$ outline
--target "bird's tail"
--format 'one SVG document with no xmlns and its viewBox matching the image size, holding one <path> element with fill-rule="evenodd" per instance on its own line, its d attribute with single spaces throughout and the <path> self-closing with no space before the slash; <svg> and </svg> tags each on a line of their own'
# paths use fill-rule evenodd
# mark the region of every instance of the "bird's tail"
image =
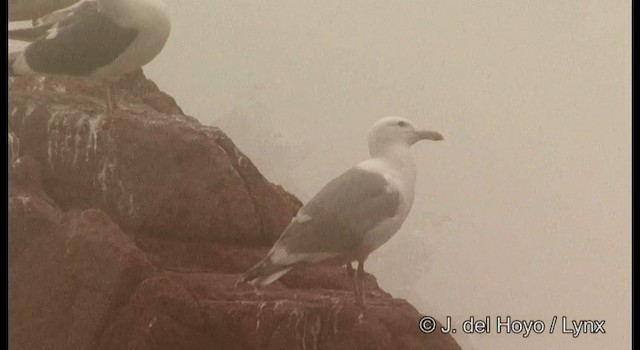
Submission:
<svg viewBox="0 0 640 350">
<path fill-rule="evenodd" d="M 241 275 L 239 282 L 248 282 L 254 285 L 265 286 L 275 281 L 291 270 L 292 266 L 288 266 L 273 264 L 271 261 L 271 256 L 267 255 L 265 258 L 249 270 Z"/>
</svg>

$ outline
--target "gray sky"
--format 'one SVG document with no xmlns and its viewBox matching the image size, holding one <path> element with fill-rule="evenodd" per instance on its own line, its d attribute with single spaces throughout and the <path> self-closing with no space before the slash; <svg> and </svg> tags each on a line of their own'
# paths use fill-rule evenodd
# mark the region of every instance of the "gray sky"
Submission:
<svg viewBox="0 0 640 350">
<path fill-rule="evenodd" d="M 467 316 L 511 316 L 515 319 L 542 319 L 548 326 L 553 315 L 565 315 L 572 319 L 606 319 L 606 333 L 575 338 L 564 334 L 522 336 L 513 334 L 455 335 L 461 344 L 480 349 L 578 349 L 627 348 L 630 343 L 630 100 L 630 1 L 347 1 L 242 1 L 226 2 L 166 0 L 173 20 L 173 32 L 163 53 L 145 69 L 150 77 L 176 98 L 185 111 L 207 124 L 222 125 L 271 180 L 281 183 L 306 200 L 334 176 L 367 156 L 366 135 L 372 122 L 385 115 L 401 115 L 444 134 L 446 142 L 417 144 L 414 151 L 418 164 L 417 194 L 413 211 L 400 232 L 388 244 L 372 255 L 366 266 L 392 294 L 409 299 L 421 312 L 450 317 L 459 325 Z M 242 115 L 254 129 L 233 123 Z M 292 148 L 284 160 L 280 149 Z"/>
<path fill-rule="evenodd" d="M 515 319 L 541 319 L 549 326 L 552 316 L 605 320 L 606 335 L 532 334 L 528 339 L 516 334 L 455 335 L 463 347 L 477 349 L 577 349 L 628 348 L 630 343 L 630 262 L 631 26 L 630 0 L 517 1 L 301 1 L 166 1 L 173 23 L 172 34 L 163 52 L 144 71 L 165 91 L 175 97 L 183 109 L 206 124 L 222 126 L 272 181 L 277 182 L 306 200 L 332 178 L 367 156 L 366 135 L 372 122 L 385 115 L 399 115 L 445 134 L 445 142 L 417 144 L 413 151 L 418 163 L 417 195 L 411 215 L 399 233 L 371 257 L 365 267 L 376 275 L 382 287 L 399 297 L 405 297 L 423 313 L 451 317 L 455 327 L 470 316 L 510 316 Z"/>
</svg>

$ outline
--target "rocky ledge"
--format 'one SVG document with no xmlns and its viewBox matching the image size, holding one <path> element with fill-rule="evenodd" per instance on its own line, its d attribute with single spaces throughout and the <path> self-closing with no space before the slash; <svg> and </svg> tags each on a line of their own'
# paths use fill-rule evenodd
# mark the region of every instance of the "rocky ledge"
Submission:
<svg viewBox="0 0 640 350">
<path fill-rule="evenodd" d="M 343 268 L 320 266 L 293 271 L 266 289 L 257 290 L 249 285 L 236 285 L 237 275 L 259 261 L 302 204 L 282 188 L 269 182 L 220 129 L 201 125 L 194 117 L 186 116 L 175 102 L 139 71 L 118 82 L 119 109 L 106 114 L 103 86 L 91 80 L 44 76 L 11 78 L 9 89 L 9 346 L 13 349 L 403 349 L 460 349 L 452 337 L 438 333 L 426 335 L 418 332 L 419 313 L 406 301 L 393 298 L 378 287 L 374 277 L 368 274 L 368 308 L 363 311 L 354 303 L 351 285 Z"/>
</svg>

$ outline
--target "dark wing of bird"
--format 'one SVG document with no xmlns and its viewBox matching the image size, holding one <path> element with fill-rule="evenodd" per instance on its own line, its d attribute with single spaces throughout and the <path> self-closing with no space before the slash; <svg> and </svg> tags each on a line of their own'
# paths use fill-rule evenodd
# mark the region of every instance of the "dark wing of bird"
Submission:
<svg viewBox="0 0 640 350">
<path fill-rule="evenodd" d="M 46 37 L 40 38 L 29 45 L 24 51 L 25 58 L 30 68 L 37 72 L 51 74 L 62 74 L 76 76 L 89 75 L 95 70 L 112 62 L 125 51 L 138 35 L 138 30 L 134 28 L 127 28 L 119 25 L 107 15 L 88 4 L 84 10 L 65 17 L 50 29 Z"/>
<path fill-rule="evenodd" d="M 8 35 L 9 39 L 32 42 L 44 38 L 55 30 L 71 25 L 83 18 L 98 12 L 97 2 L 93 0 L 85 0 L 63 9 L 58 10 L 34 20 L 33 21 L 33 27 L 29 28 L 21 28 L 9 30 Z"/>
</svg>

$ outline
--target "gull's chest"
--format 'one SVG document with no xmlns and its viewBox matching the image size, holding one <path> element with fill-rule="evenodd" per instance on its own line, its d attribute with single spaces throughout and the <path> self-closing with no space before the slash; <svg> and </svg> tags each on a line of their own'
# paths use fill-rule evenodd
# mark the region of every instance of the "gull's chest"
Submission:
<svg viewBox="0 0 640 350">
<path fill-rule="evenodd" d="M 361 163 L 358 167 L 364 170 L 377 173 L 384 177 L 386 184 L 386 190 L 390 192 L 397 191 L 400 196 L 400 201 L 397 213 L 393 218 L 389 219 L 395 222 L 392 226 L 401 225 L 404 220 L 407 216 L 412 206 L 414 200 L 415 180 L 415 169 L 411 162 L 398 167 L 381 160 L 371 160 Z"/>
<path fill-rule="evenodd" d="M 389 191 L 397 191 L 400 195 L 401 199 L 399 205 L 397 216 L 404 220 L 408 214 L 413 204 L 414 198 L 415 177 L 403 172 L 397 171 L 392 171 L 384 174 L 385 179 L 388 184 Z"/>
</svg>

